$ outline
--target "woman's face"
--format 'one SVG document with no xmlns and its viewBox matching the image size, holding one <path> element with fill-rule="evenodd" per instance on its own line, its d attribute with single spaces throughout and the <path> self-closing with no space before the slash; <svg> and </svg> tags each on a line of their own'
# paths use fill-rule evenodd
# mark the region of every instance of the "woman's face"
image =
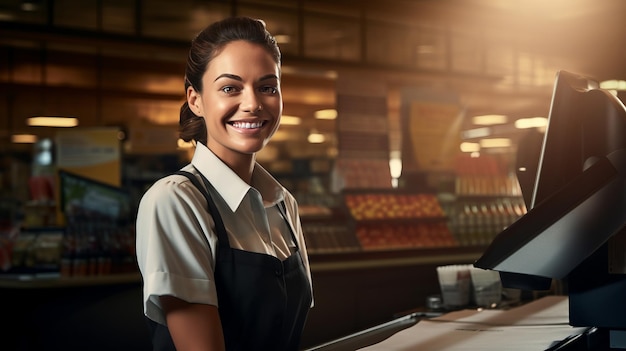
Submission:
<svg viewBox="0 0 626 351">
<path fill-rule="evenodd" d="M 203 90 L 200 94 L 190 87 L 187 92 L 187 98 L 190 106 L 195 113 L 205 119 L 207 130 L 207 147 L 225 162 L 243 154 L 252 155 L 264 147 L 278 128 L 283 106 L 279 76 L 279 68 L 270 54 L 262 46 L 245 41 L 235 41 L 226 45 L 218 55 L 211 60 L 203 77 Z"/>
</svg>

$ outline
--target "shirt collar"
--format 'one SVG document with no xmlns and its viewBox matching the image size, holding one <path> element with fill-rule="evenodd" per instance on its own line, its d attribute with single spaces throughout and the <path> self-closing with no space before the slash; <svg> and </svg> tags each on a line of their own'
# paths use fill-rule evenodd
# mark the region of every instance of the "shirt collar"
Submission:
<svg viewBox="0 0 626 351">
<path fill-rule="evenodd" d="M 253 188 L 246 183 L 209 149 L 203 143 L 197 143 L 191 163 L 213 186 L 221 197 L 222 197 L 234 213 L 246 195 Z M 284 199 L 283 188 L 266 170 L 257 163 L 255 163 L 251 181 L 255 189 L 257 189 L 266 205 L 272 205 L 281 201 Z"/>
</svg>

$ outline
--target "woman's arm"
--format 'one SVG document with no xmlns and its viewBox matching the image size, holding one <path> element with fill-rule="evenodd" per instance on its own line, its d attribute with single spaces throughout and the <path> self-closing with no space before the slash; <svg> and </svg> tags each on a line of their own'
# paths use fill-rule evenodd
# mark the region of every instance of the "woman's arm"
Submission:
<svg viewBox="0 0 626 351">
<path fill-rule="evenodd" d="M 161 296 L 160 300 L 162 308 L 165 314 L 169 331 L 176 347 L 177 351 L 190 351 L 194 350 L 211 351 L 225 351 L 225 346 L 222 328 L 217 307 L 213 305 L 204 304 L 190 303 L 172 296 Z"/>
</svg>

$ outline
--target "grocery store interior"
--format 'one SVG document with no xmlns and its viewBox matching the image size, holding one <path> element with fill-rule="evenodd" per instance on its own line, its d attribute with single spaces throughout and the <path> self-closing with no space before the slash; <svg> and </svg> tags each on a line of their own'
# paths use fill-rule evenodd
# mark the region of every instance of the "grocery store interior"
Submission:
<svg viewBox="0 0 626 351">
<path fill-rule="evenodd" d="M 591 78 L 621 99 L 626 89 L 625 0 L 494 1 L 490 0 L 177 0 L 0 0 L 0 292 L 20 311 L 4 321 L 12 326 L 8 349 L 35 350 L 45 344 L 71 349 L 151 349 L 141 313 L 141 281 L 134 260 L 134 219 L 139 198 L 154 181 L 188 164 L 194 147 L 177 139 L 179 109 L 184 100 L 184 66 L 190 41 L 206 24 L 231 16 L 262 18 L 281 48 L 283 112 L 280 129 L 256 159 L 297 198 L 311 263 L 315 300 L 304 331 L 302 348 L 311 348 L 384 323 L 414 311 L 429 311 L 431 299 L 441 294 L 437 266 L 470 265 L 480 257 L 498 233 L 526 214 L 558 72 L 563 70 Z M 502 299 L 511 298 L 513 303 L 563 293 L 561 282 L 555 281 L 546 291 L 503 290 Z M 68 256 L 68 247 L 84 256 Z M 57 124 L 47 125 L 44 117 L 51 117 Z"/>
</svg>

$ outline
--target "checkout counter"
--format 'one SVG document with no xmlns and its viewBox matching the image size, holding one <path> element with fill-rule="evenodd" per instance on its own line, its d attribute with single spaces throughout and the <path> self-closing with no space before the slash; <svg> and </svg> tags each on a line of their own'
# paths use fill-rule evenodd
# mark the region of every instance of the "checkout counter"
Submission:
<svg viewBox="0 0 626 351">
<path fill-rule="evenodd" d="M 410 350 L 466 351 L 468 350 L 495 351 L 507 350 L 532 351 L 542 350 L 551 351 L 609 350 L 608 339 L 603 331 L 595 328 L 569 326 L 568 305 L 568 296 L 551 295 L 543 297 L 523 305 L 505 309 L 467 309 L 441 314 L 422 313 L 418 312 L 406 315 L 368 329 L 308 349 L 305 351 L 352 351 L 356 350 L 369 351 Z"/>
</svg>

